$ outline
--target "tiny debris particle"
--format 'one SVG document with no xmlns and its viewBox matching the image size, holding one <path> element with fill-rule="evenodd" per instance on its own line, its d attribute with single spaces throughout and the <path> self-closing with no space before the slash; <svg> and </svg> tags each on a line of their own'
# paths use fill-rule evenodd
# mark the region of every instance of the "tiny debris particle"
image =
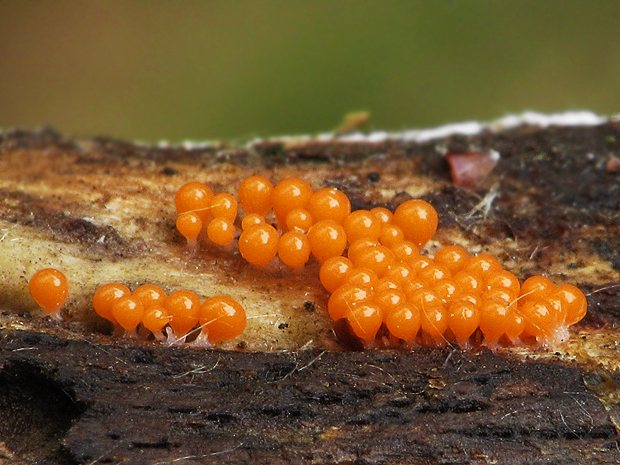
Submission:
<svg viewBox="0 0 620 465">
<path fill-rule="evenodd" d="M 177 171 L 174 169 L 170 167 L 164 167 L 162 170 L 162 174 L 169 176 L 173 176 L 177 174 Z"/>
<path fill-rule="evenodd" d="M 303 305 L 305 310 L 308 311 L 312 312 L 316 310 L 316 307 L 314 302 L 312 301 L 305 301 Z"/>
<path fill-rule="evenodd" d="M 500 157 L 498 152 L 492 150 L 481 152 L 448 152 L 445 156 L 450 166 L 453 183 L 458 187 L 475 188 L 483 181 L 496 165 Z"/>
<path fill-rule="evenodd" d="M 372 183 L 376 183 L 379 182 L 380 178 L 380 174 L 376 172 L 369 172 L 367 176 L 368 181 Z"/>
<path fill-rule="evenodd" d="M 616 173 L 620 172 L 620 159 L 614 156 L 610 156 L 606 166 L 606 172 L 609 173 Z"/>
<path fill-rule="evenodd" d="M 278 329 L 283 329 L 288 328 L 289 324 L 287 323 L 281 323 L 278 325 Z"/>
</svg>

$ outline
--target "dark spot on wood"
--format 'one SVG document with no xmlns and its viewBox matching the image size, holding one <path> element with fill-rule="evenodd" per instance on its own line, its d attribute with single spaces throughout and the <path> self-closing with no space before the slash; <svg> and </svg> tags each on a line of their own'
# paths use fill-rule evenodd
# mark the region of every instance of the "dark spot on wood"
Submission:
<svg viewBox="0 0 620 465">
<path fill-rule="evenodd" d="M 376 183 L 380 181 L 380 174 L 377 172 L 369 172 L 367 176 L 367 180 L 371 183 Z"/>
<path fill-rule="evenodd" d="M 305 310 L 310 312 L 314 312 L 316 309 L 316 307 L 315 302 L 311 301 L 305 301 L 303 305 Z"/>
</svg>

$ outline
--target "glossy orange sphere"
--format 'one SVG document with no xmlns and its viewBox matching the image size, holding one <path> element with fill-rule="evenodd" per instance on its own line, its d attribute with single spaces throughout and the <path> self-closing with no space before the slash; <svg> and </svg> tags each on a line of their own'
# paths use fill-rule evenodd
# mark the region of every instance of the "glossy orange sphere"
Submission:
<svg viewBox="0 0 620 465">
<path fill-rule="evenodd" d="M 29 289 L 32 296 L 39 306 L 43 308 L 48 314 L 57 314 L 67 300 L 69 289 L 69 283 L 63 272 L 53 268 L 48 268 L 37 271 L 29 281 Z"/>
<path fill-rule="evenodd" d="M 214 195 L 211 189 L 205 184 L 198 182 L 190 182 L 181 187 L 177 192 L 175 196 L 175 206 L 178 213 L 194 212 L 198 214 L 203 222 L 208 220 L 211 216 L 210 209 L 211 205 L 211 201 Z"/>
<path fill-rule="evenodd" d="M 400 227 L 404 234 L 405 239 L 414 243 L 418 248 L 422 248 L 435 234 L 438 224 L 438 216 L 436 210 L 428 202 L 417 199 L 402 202 L 395 211 L 393 217 L 393 223 Z"/>
<path fill-rule="evenodd" d="M 186 212 L 178 215 L 176 222 L 176 226 L 178 231 L 189 241 L 195 241 L 199 235 L 203 227 L 203 222 L 199 213 L 197 212 Z"/>
<path fill-rule="evenodd" d="M 449 245 L 443 247 L 436 252 L 434 261 L 445 266 L 454 274 L 462 270 L 470 257 L 469 253 L 462 247 L 457 245 Z"/>
<path fill-rule="evenodd" d="M 212 198 L 211 205 L 211 213 L 213 217 L 227 219 L 231 222 L 234 222 L 237 216 L 238 207 L 238 203 L 234 196 L 228 193 L 219 193 Z"/>
<path fill-rule="evenodd" d="M 272 196 L 274 188 L 272 183 L 266 177 L 257 175 L 246 178 L 241 184 L 238 191 L 238 198 L 246 214 L 256 213 L 264 217 L 272 208 Z"/>
<path fill-rule="evenodd" d="M 311 253 L 310 243 L 306 235 L 298 231 L 292 230 L 283 234 L 279 240 L 278 245 L 278 256 L 283 263 L 293 268 L 297 268 L 306 265 Z"/>
<path fill-rule="evenodd" d="M 323 262 L 329 258 L 336 256 L 342 255 L 346 247 L 347 241 L 346 235 L 343 227 L 338 222 L 331 220 L 322 220 L 313 225 L 308 234 L 308 238 L 312 252 L 319 262 Z"/>
<path fill-rule="evenodd" d="M 133 291 L 132 296 L 139 299 L 141 301 L 145 308 L 155 305 L 162 305 L 166 295 L 165 291 L 161 287 L 151 284 L 146 284 L 141 286 L 140 286 Z"/>
<path fill-rule="evenodd" d="M 222 245 L 223 246 L 231 244 L 234 240 L 235 232 L 235 227 L 228 217 L 214 217 L 209 223 L 207 227 L 207 235 L 212 242 L 218 245 Z"/>
<path fill-rule="evenodd" d="M 358 337 L 364 341 L 370 341 L 374 339 L 383 321 L 383 317 L 380 309 L 376 304 L 369 302 L 364 302 L 356 305 L 347 312 L 345 316 L 347 319 L 353 331 Z"/>
<path fill-rule="evenodd" d="M 351 203 L 347 196 L 342 192 L 335 188 L 323 188 L 313 193 L 309 199 L 306 207 L 309 212 L 316 223 L 325 220 L 332 220 L 342 224 L 346 218 L 351 212 Z"/>
<path fill-rule="evenodd" d="M 109 283 L 98 288 L 93 297 L 93 307 L 96 313 L 102 317 L 110 321 L 115 322 L 115 320 L 112 314 L 112 306 L 115 301 L 123 297 L 131 295 L 131 292 L 127 286 L 119 283 Z"/>
<path fill-rule="evenodd" d="M 396 308 L 391 312 L 385 316 L 385 323 L 387 328 L 391 334 L 398 338 L 408 341 L 414 340 L 421 326 L 421 322 L 422 318 L 420 310 L 416 307 L 408 303 L 404 303 Z"/>
<path fill-rule="evenodd" d="M 288 214 L 295 209 L 305 209 L 308 202 L 313 193 L 312 187 L 305 181 L 299 178 L 292 177 L 281 181 L 275 186 L 272 199 L 273 203 L 273 209 L 280 229 L 284 229 L 287 227 L 286 220 Z"/>
<path fill-rule="evenodd" d="M 209 298 L 201 305 L 199 315 L 199 321 L 203 332 L 206 332 L 209 341 L 212 345 L 219 341 L 231 339 L 241 334 L 246 327 L 247 319 L 245 311 L 241 304 L 231 297 L 220 295 Z"/>
<path fill-rule="evenodd" d="M 239 241 L 239 251 L 245 260 L 255 265 L 264 266 L 273 260 L 276 256 L 278 250 L 279 234 L 273 226 L 265 223 L 254 226 L 242 232 Z"/>
<path fill-rule="evenodd" d="M 194 292 L 187 290 L 178 290 L 170 294 L 164 301 L 163 306 L 168 312 L 171 318 L 169 323 L 176 337 L 181 338 L 187 335 L 194 327 L 198 322 L 199 310 L 201 303 L 200 299 Z"/>
<path fill-rule="evenodd" d="M 145 310 L 141 300 L 133 296 L 124 296 L 119 299 L 114 301 L 111 308 L 112 317 L 118 322 L 118 324 L 128 331 L 134 331 L 138 325 L 141 323 Z"/>
<path fill-rule="evenodd" d="M 335 256 L 324 261 L 321 266 L 319 273 L 319 278 L 324 288 L 329 292 L 333 292 L 344 283 L 348 274 L 353 268 L 353 264 L 348 258 L 341 256 Z"/>
<path fill-rule="evenodd" d="M 374 293 L 370 287 L 357 285 L 349 285 L 345 284 L 336 289 L 331 295 L 328 301 L 328 311 L 331 318 L 335 321 L 345 317 L 346 313 L 359 303 L 371 301 L 374 296 Z"/>
<path fill-rule="evenodd" d="M 367 238 L 373 240 L 377 240 L 381 234 L 381 224 L 377 218 L 369 210 L 356 210 L 345 217 L 343 225 L 347 236 L 348 243 L 352 243 L 359 239 Z"/>
</svg>

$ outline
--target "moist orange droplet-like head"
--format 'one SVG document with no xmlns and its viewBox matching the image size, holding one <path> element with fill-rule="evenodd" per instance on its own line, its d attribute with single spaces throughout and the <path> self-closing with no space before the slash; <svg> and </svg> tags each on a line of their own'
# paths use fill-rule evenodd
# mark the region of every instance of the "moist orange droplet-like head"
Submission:
<svg viewBox="0 0 620 465">
<path fill-rule="evenodd" d="M 503 287 L 497 287 L 486 290 L 482 294 L 483 298 L 493 298 L 502 300 L 507 303 L 513 306 L 517 305 L 518 299 L 518 294 L 515 294 L 513 290 L 509 288 Z"/>
<path fill-rule="evenodd" d="M 493 288 L 508 288 L 513 293 L 517 296 L 520 294 L 520 283 L 518 278 L 511 272 L 507 270 L 502 269 L 488 276 L 485 280 L 486 287 L 490 289 Z"/>
<path fill-rule="evenodd" d="M 279 226 L 282 230 L 286 225 L 286 217 L 293 209 L 305 209 L 308 202 L 313 193 L 312 187 L 306 182 L 299 178 L 291 177 L 281 181 L 275 186 L 272 199 L 274 212 Z"/>
<path fill-rule="evenodd" d="M 411 278 L 403 282 L 402 287 L 403 291 L 407 297 L 407 300 L 411 302 L 416 292 L 422 289 L 427 289 L 428 287 L 426 283 L 416 278 Z"/>
<path fill-rule="evenodd" d="M 532 276 L 528 278 L 521 284 L 520 293 L 520 301 L 524 303 L 529 300 L 535 300 L 543 298 L 553 290 L 555 286 L 553 282 L 547 277 L 536 275 L 538 276 Z"/>
<path fill-rule="evenodd" d="M 165 291 L 161 287 L 151 284 L 146 284 L 141 286 L 140 286 L 133 291 L 132 296 L 139 299 L 141 301 L 145 308 L 155 305 L 162 305 L 166 295 Z"/>
<path fill-rule="evenodd" d="M 171 318 L 169 323 L 176 337 L 179 338 L 186 336 L 188 332 L 194 328 L 198 322 L 199 312 L 201 303 L 199 298 L 194 292 L 187 290 L 179 290 L 170 294 L 164 301 L 163 306 L 168 312 Z"/>
<path fill-rule="evenodd" d="M 447 304 L 458 297 L 462 293 L 462 289 L 459 283 L 454 280 L 450 278 L 446 278 L 436 281 L 431 287 L 441 301 Z"/>
<path fill-rule="evenodd" d="M 403 291 L 396 289 L 388 289 L 381 292 L 376 292 L 373 302 L 379 306 L 382 311 L 385 321 L 388 315 L 406 303 L 406 296 Z"/>
<path fill-rule="evenodd" d="M 278 250 L 278 244 L 280 237 L 276 229 L 271 225 L 264 223 L 249 228 L 241 233 L 239 240 L 239 251 L 243 258 L 250 263 L 260 266 L 266 265 L 275 258 Z"/>
<path fill-rule="evenodd" d="M 223 217 L 214 217 L 209 223 L 207 227 L 207 235 L 213 243 L 224 246 L 232 243 L 235 235 L 235 226 L 229 218 Z"/>
<path fill-rule="evenodd" d="M 305 233 L 307 233 L 312 226 L 314 222 L 312 217 L 309 211 L 303 208 L 295 208 L 288 212 L 285 223 L 288 230 L 295 231 L 299 231 Z"/>
<path fill-rule="evenodd" d="M 405 241 L 404 233 L 400 227 L 394 224 L 383 224 L 381 227 L 381 231 L 379 237 L 379 242 L 383 245 L 391 248 Z"/>
<path fill-rule="evenodd" d="M 433 306 L 441 306 L 444 304 L 434 291 L 428 288 L 421 288 L 411 294 L 406 297 L 408 297 L 408 301 L 422 310 L 428 307 Z"/>
<path fill-rule="evenodd" d="M 59 270 L 52 268 L 47 268 L 38 271 L 33 275 L 29 282 L 30 293 L 39 306 L 43 308 L 47 313 L 59 318 L 58 313 L 67 300 L 69 289 L 69 284 L 65 275 Z"/>
<path fill-rule="evenodd" d="M 402 262 L 395 259 L 395 261 L 388 269 L 384 274 L 384 277 L 389 278 L 395 279 L 401 282 L 401 284 L 410 279 L 414 277 L 414 275 L 410 265 L 405 262 Z"/>
<path fill-rule="evenodd" d="M 177 192 L 175 196 L 175 205 L 176 209 L 179 214 L 189 212 L 196 212 L 200 217 L 203 222 L 208 220 L 211 216 L 210 209 L 211 205 L 211 201 L 214 195 L 211 189 L 205 184 L 198 182 L 190 182 L 181 187 Z"/>
<path fill-rule="evenodd" d="M 346 277 L 345 284 L 350 284 L 374 287 L 379 279 L 376 273 L 372 270 L 368 268 L 358 268 L 356 267 L 351 270 Z"/>
<path fill-rule="evenodd" d="M 544 339 L 550 337 L 555 331 L 558 325 L 552 306 L 547 302 L 541 299 L 530 299 L 523 303 L 519 308 L 520 313 L 525 321 L 525 327 L 524 332 L 528 335 L 533 336 L 538 339 Z"/>
<path fill-rule="evenodd" d="M 370 211 L 379 221 L 382 225 L 390 223 L 392 221 L 393 213 L 388 209 L 384 207 L 375 207 L 370 210 Z"/>
<path fill-rule="evenodd" d="M 448 315 L 445 306 L 441 305 L 430 305 L 423 308 L 417 307 L 421 313 L 421 329 L 437 343 L 443 344 L 445 341 L 444 334 L 448 327 Z"/>
<path fill-rule="evenodd" d="M 283 263 L 293 268 L 297 268 L 305 265 L 309 259 L 311 252 L 310 243 L 306 235 L 298 231 L 291 230 L 282 235 L 278 243 L 278 256 Z"/>
<path fill-rule="evenodd" d="M 356 305 L 347 312 L 345 316 L 347 319 L 353 331 L 358 337 L 364 341 L 370 341 L 374 339 L 383 321 L 383 317 L 380 309 L 376 304 L 369 302 L 363 302 Z"/>
<path fill-rule="evenodd" d="M 476 291 L 467 291 L 461 293 L 454 301 L 468 301 L 478 308 L 482 305 L 483 298 L 482 294 Z"/>
<path fill-rule="evenodd" d="M 421 326 L 421 313 L 419 309 L 412 305 L 404 302 L 384 317 L 386 326 L 390 333 L 395 336 L 406 341 L 410 341 L 414 340 Z"/>
<path fill-rule="evenodd" d="M 200 307 L 199 320 L 203 332 L 207 334 L 208 340 L 212 345 L 219 341 L 231 339 L 241 334 L 245 329 L 247 320 L 245 311 L 241 304 L 231 297 L 221 295 L 208 298 Z"/>
<path fill-rule="evenodd" d="M 241 184 L 238 191 L 238 198 L 246 214 L 255 213 L 264 216 L 272 209 L 272 195 L 274 190 L 273 183 L 263 176 L 256 175 L 246 178 Z"/>
<path fill-rule="evenodd" d="M 346 216 L 343 224 L 349 244 L 359 239 L 367 238 L 373 240 L 377 240 L 381 234 L 381 224 L 377 218 L 369 210 L 357 210 Z"/>
<path fill-rule="evenodd" d="M 332 220 L 322 220 L 313 225 L 308 234 L 308 238 L 312 252 L 319 262 L 323 262 L 332 257 L 342 255 L 346 247 L 347 241 L 346 235 L 344 229 L 340 223 Z"/>
<path fill-rule="evenodd" d="M 323 188 L 313 193 L 309 199 L 306 207 L 314 219 L 315 223 L 324 220 L 332 220 L 342 224 L 346 218 L 351 212 L 351 203 L 347 196 L 342 192 L 335 188 Z"/>
<path fill-rule="evenodd" d="M 353 308 L 356 304 L 369 301 L 374 297 L 374 293 L 370 287 L 358 285 L 349 285 L 345 284 L 336 289 L 331 295 L 328 301 L 328 312 L 331 318 L 335 321 L 344 317 L 347 311 Z"/>
<path fill-rule="evenodd" d="M 377 240 L 373 240 L 368 238 L 363 238 L 355 241 L 349 245 L 347 252 L 347 257 L 352 261 L 356 260 L 359 253 L 369 247 L 377 247 L 381 245 Z"/>
<path fill-rule="evenodd" d="M 483 253 L 479 253 L 469 259 L 465 265 L 464 270 L 474 273 L 481 277 L 484 280 L 493 275 L 496 274 L 502 270 L 502 266 L 496 258 L 491 255 Z"/>
<path fill-rule="evenodd" d="M 413 273 L 416 277 L 420 275 L 421 271 L 426 268 L 435 264 L 432 259 L 424 255 L 418 255 L 411 258 L 408 263 Z"/>
<path fill-rule="evenodd" d="M 489 345 L 493 346 L 506 331 L 511 321 L 510 313 L 513 311 L 510 306 L 505 300 L 494 298 L 488 298 L 483 300 L 482 304 L 480 308 L 479 325 L 480 329 Z"/>
<path fill-rule="evenodd" d="M 436 282 L 443 279 L 447 279 L 451 278 L 451 274 L 448 268 L 443 265 L 434 262 L 428 266 L 423 268 L 417 273 L 417 277 L 422 280 L 426 282 L 429 286 L 433 286 Z"/>
<path fill-rule="evenodd" d="M 437 251 L 434 258 L 435 262 L 446 266 L 452 274 L 455 274 L 463 269 L 470 257 L 469 253 L 462 247 L 457 245 L 449 245 L 443 247 Z"/>
<path fill-rule="evenodd" d="M 380 245 L 376 247 L 368 247 L 357 254 L 353 262 L 356 267 L 362 267 L 369 268 L 376 272 L 379 277 L 382 277 L 391 265 L 395 263 L 394 255 L 389 248 Z"/>
<path fill-rule="evenodd" d="M 211 205 L 211 213 L 213 217 L 220 218 L 225 218 L 232 222 L 234 222 L 237 216 L 238 207 L 238 203 L 234 196 L 228 193 L 219 193 L 212 198 Z"/>
<path fill-rule="evenodd" d="M 347 275 L 353 268 L 353 264 L 348 258 L 341 256 L 336 256 L 326 260 L 326 261 L 322 263 L 319 273 L 319 278 L 324 288 L 329 292 L 333 292 L 344 283 Z"/>
<path fill-rule="evenodd" d="M 397 261 L 409 262 L 415 257 L 419 255 L 418 247 L 410 241 L 405 240 L 390 247 L 390 248 L 394 254 Z"/>
<path fill-rule="evenodd" d="M 420 249 L 432 238 L 436 231 L 438 224 L 438 216 L 436 210 L 428 202 L 417 199 L 413 199 L 404 202 L 399 205 L 394 213 L 392 221 L 403 230 L 405 239 L 411 241 Z"/>
<path fill-rule="evenodd" d="M 523 332 L 525 328 L 525 320 L 521 313 L 517 310 L 513 309 L 509 314 L 509 320 L 506 328 L 504 333 L 508 339 L 514 342 L 520 337 Z"/>
<path fill-rule="evenodd" d="M 157 304 L 146 308 L 144 314 L 142 318 L 142 323 L 145 328 L 154 333 L 162 330 L 169 322 L 171 318 L 168 311 L 161 305 Z"/>
<path fill-rule="evenodd" d="M 244 231 L 248 229 L 253 226 L 264 224 L 265 220 L 264 216 L 260 215 L 256 213 L 252 213 L 250 214 L 246 214 L 241 223 L 242 230 Z"/>
<path fill-rule="evenodd" d="M 561 305 L 561 310 L 564 314 L 564 320 L 560 322 L 568 325 L 572 325 L 584 318 L 587 312 L 587 301 L 585 296 L 581 290 L 575 286 L 570 284 L 561 284 L 552 290 L 549 295 L 550 298 L 557 298 Z"/>
<path fill-rule="evenodd" d="M 111 311 L 112 315 L 118 324 L 124 328 L 127 332 L 133 332 L 142 320 L 144 313 L 144 306 L 139 298 L 129 295 L 128 295 L 116 300 L 112 303 Z"/>
<path fill-rule="evenodd" d="M 199 235 L 203 227 L 203 222 L 198 212 L 187 212 L 179 214 L 176 220 L 176 226 L 178 231 L 189 241 L 195 241 Z"/>
<path fill-rule="evenodd" d="M 131 295 L 131 292 L 128 287 L 120 283 L 109 283 L 98 288 L 93 297 L 93 307 L 96 313 L 105 319 L 113 322 L 117 322 L 112 315 L 112 306 L 115 301 L 125 296 Z"/>
<path fill-rule="evenodd" d="M 381 293 L 390 290 L 402 290 L 403 288 L 402 284 L 401 284 L 400 280 L 394 278 L 382 277 L 376 281 L 372 287 L 375 294 Z"/>
<path fill-rule="evenodd" d="M 463 292 L 469 292 L 473 291 L 480 292 L 484 289 L 484 282 L 480 276 L 475 273 L 463 270 L 455 273 L 452 279 L 460 285 Z"/>
<path fill-rule="evenodd" d="M 448 325 L 455 337 L 460 343 L 464 343 L 477 330 L 479 323 L 479 307 L 466 298 L 452 302 L 448 311 Z"/>
</svg>

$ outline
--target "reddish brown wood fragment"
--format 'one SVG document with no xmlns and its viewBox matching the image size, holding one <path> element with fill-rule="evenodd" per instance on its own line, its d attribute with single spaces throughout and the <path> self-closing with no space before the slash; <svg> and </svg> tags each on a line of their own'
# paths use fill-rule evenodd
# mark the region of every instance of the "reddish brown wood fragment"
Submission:
<svg viewBox="0 0 620 465">
<path fill-rule="evenodd" d="M 451 168 L 452 179 L 454 184 L 459 187 L 471 188 L 475 188 L 483 181 L 496 165 L 499 159 L 499 153 L 493 150 L 481 152 L 448 152 L 445 156 Z"/>
<path fill-rule="evenodd" d="M 620 159 L 614 156 L 610 156 L 606 166 L 606 172 L 609 173 L 616 173 L 620 172 Z"/>
</svg>

